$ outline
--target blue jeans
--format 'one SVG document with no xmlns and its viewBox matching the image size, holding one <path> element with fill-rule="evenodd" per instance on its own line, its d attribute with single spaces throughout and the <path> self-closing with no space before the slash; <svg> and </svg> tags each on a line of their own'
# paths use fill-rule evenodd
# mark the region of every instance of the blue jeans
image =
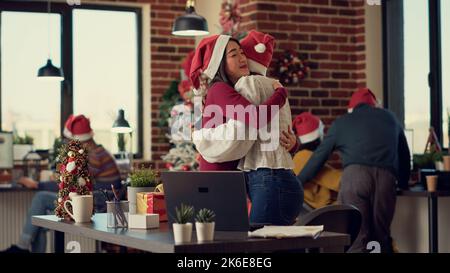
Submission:
<svg viewBox="0 0 450 273">
<path fill-rule="evenodd" d="M 30 209 L 29 209 L 24 227 L 21 235 L 20 242 L 25 245 L 31 246 L 31 251 L 33 252 L 44 253 L 46 250 L 46 229 L 36 226 L 32 225 L 31 221 L 31 217 L 35 215 L 39 215 L 54 214 L 55 204 L 56 199 L 57 201 L 57 193 L 49 191 L 37 191 L 32 200 Z M 106 212 L 106 207 L 105 200 L 102 194 L 96 191 L 93 192 L 94 197 L 95 211 L 98 212 Z"/>
<path fill-rule="evenodd" d="M 252 204 L 250 215 L 250 223 L 265 223 L 275 225 L 291 225 L 295 223 L 295 220 L 299 213 L 303 202 L 303 189 L 302 185 L 297 179 L 292 170 L 261 168 L 255 171 L 246 172 L 247 191 Z"/>
</svg>

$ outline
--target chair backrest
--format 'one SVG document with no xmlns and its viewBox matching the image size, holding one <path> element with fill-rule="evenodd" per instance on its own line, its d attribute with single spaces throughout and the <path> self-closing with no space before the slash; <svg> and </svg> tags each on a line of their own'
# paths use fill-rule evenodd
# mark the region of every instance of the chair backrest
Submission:
<svg viewBox="0 0 450 273">
<path fill-rule="evenodd" d="M 349 247 L 352 245 L 359 233 L 361 225 L 362 217 L 360 212 L 355 206 L 349 205 L 331 205 L 317 209 L 306 215 L 300 220 L 298 225 L 302 226 L 315 225 L 324 225 L 324 231 L 336 232 L 341 233 L 346 233 L 350 235 L 351 239 L 351 243 Z"/>
</svg>

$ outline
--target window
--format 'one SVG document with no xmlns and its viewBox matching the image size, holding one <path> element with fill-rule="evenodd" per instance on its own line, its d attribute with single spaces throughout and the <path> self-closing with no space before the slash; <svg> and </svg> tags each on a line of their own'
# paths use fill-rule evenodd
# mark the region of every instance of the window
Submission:
<svg viewBox="0 0 450 273">
<path fill-rule="evenodd" d="M 136 13 L 130 12 L 77 9 L 73 13 L 73 47 L 74 73 L 73 82 L 74 98 L 73 102 L 74 113 L 87 115 L 91 120 L 91 125 L 95 133 L 94 138 L 97 142 L 103 144 L 105 148 L 114 153 L 118 152 L 117 141 L 117 136 L 111 133 L 111 127 L 118 114 L 118 109 L 124 109 L 126 118 L 135 132 L 138 128 L 138 88 L 137 73 L 138 65 Z M 133 138 L 133 151 L 137 151 L 137 138 Z M 131 149 L 128 144 L 127 150 Z"/>
<path fill-rule="evenodd" d="M 390 101 L 385 105 L 391 110 L 396 113 L 399 118 L 405 122 L 405 128 L 414 130 L 414 153 L 423 153 L 428 136 L 430 127 L 434 128 L 438 139 L 444 147 L 449 147 L 447 109 L 450 109 L 450 83 L 448 78 L 450 65 L 450 1 L 438 0 L 404 0 L 402 1 L 383 1 L 384 88 L 384 94 Z"/>
<path fill-rule="evenodd" d="M 430 61 L 429 48 L 429 39 L 418 39 L 418 37 L 429 37 L 428 10 L 428 1 L 418 0 L 409 0 L 403 1 L 404 21 L 404 86 L 405 128 L 413 130 L 414 147 L 412 148 L 414 153 L 422 153 L 425 147 L 428 135 L 430 123 L 430 90 L 428 84 L 429 65 Z"/>
<path fill-rule="evenodd" d="M 137 8 L 84 4 L 80 6 L 71 6 L 64 3 L 51 3 L 50 36 L 48 34 L 47 2 L 34 2 L 26 5 L 12 1 L 1 1 L 0 6 L 1 24 L 1 51 L 0 130 L 15 131 L 20 134 L 28 134 L 35 138 L 35 148 L 44 149 L 51 148 L 55 137 L 60 136 L 65 121 L 70 114 L 83 114 L 90 118 L 95 140 L 113 153 L 118 152 L 117 136 L 110 131 L 119 109 L 124 109 L 126 117 L 133 129 L 133 152 L 138 159 L 143 155 L 142 66 L 141 9 Z M 44 65 L 47 59 L 49 41 L 51 50 L 51 58 L 54 65 L 62 67 L 66 80 L 62 83 L 39 82 L 36 77 L 38 68 Z M 131 147 L 127 142 L 127 150 Z"/>
<path fill-rule="evenodd" d="M 61 15 L 51 13 L 50 20 L 46 13 L 20 12 L 5 12 L 0 13 L 1 27 L 1 129 L 7 131 L 13 131 L 20 136 L 29 135 L 34 138 L 34 148 L 39 149 L 44 149 L 52 146 L 55 138 L 60 135 L 60 83 L 37 81 L 37 70 L 46 63 L 50 49 L 50 56 L 54 65 L 61 66 L 61 54 L 60 37 Z"/>
</svg>

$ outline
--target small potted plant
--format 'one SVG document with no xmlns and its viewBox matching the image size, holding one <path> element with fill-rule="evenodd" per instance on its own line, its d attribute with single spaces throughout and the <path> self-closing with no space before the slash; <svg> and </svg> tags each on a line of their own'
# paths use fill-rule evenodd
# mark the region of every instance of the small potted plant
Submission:
<svg viewBox="0 0 450 273">
<path fill-rule="evenodd" d="M 143 166 L 140 168 L 135 170 L 130 173 L 129 178 L 130 182 L 127 191 L 128 199 L 130 207 L 130 213 L 135 215 L 136 211 L 136 207 L 137 193 L 142 192 L 153 192 L 158 184 L 157 178 L 159 174 L 154 170 L 150 168 L 144 168 Z"/>
<path fill-rule="evenodd" d="M 214 234 L 215 224 L 214 219 L 215 217 L 215 213 L 211 210 L 204 208 L 197 213 L 196 218 L 196 224 L 195 222 L 196 229 L 197 239 L 199 242 L 206 241 L 212 241 L 214 238 Z"/>
<path fill-rule="evenodd" d="M 193 206 L 181 204 L 180 208 L 175 207 L 176 215 L 175 220 L 174 218 L 175 223 L 173 223 L 173 227 L 174 237 L 175 243 L 186 243 L 191 242 L 192 232 L 192 224 L 193 223 L 189 222 L 192 218 L 194 214 L 194 208 Z"/>
</svg>

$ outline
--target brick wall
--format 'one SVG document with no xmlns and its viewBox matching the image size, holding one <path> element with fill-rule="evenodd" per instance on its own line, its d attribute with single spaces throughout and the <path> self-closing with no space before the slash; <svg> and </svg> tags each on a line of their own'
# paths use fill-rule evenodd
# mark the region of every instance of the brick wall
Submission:
<svg viewBox="0 0 450 273">
<path fill-rule="evenodd" d="M 293 116 L 305 111 L 309 111 L 321 118 L 328 127 L 339 115 L 345 114 L 349 98 L 356 87 L 365 86 L 365 16 L 365 0 L 274 0 L 270 1 L 256 0 L 240 0 L 243 17 L 242 27 L 248 30 L 253 28 L 273 35 L 276 39 L 276 47 L 272 67 L 286 49 L 291 49 L 306 55 L 311 64 L 311 71 L 308 77 L 297 85 L 288 86 L 291 107 Z M 339 165 L 336 153 L 332 158 L 334 164 Z"/>
</svg>

